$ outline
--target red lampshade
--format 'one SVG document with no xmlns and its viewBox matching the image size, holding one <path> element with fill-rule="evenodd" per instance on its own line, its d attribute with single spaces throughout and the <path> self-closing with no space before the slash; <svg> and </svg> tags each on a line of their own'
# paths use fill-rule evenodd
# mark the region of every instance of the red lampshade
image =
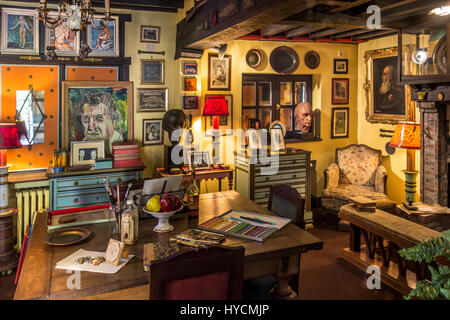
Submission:
<svg viewBox="0 0 450 320">
<path fill-rule="evenodd" d="M 420 124 L 412 122 L 399 122 L 396 127 L 394 133 L 390 142 L 390 146 L 394 147 L 410 149 L 420 149 Z"/>
<path fill-rule="evenodd" d="M 207 97 L 206 100 L 205 105 L 202 116 L 228 116 L 229 114 L 226 98 L 222 96 L 213 96 L 211 97 Z"/>
<path fill-rule="evenodd" d="M 19 148 L 21 147 L 20 140 L 20 136 L 19 129 L 16 123 L 0 123 L 0 149 L 8 149 Z"/>
</svg>

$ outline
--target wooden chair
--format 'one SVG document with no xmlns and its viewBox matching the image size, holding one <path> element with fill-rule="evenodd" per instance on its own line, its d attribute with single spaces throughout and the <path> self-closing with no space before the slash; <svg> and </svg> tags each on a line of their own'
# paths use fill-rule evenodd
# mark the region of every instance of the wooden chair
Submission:
<svg viewBox="0 0 450 320">
<path fill-rule="evenodd" d="M 208 248 L 190 249 L 183 250 L 167 258 L 150 263 L 150 300 L 242 300 L 243 284 L 244 246 L 234 247 L 213 246 Z"/>
<path fill-rule="evenodd" d="M 298 192 L 297 190 L 287 185 L 277 185 L 275 186 L 270 186 L 268 209 L 282 217 L 291 219 L 293 223 L 305 230 L 304 214 L 305 201 Z M 272 275 L 270 275 L 244 281 L 244 299 L 253 300 L 269 299 L 273 296 L 278 297 L 274 292 L 279 289 L 277 287 L 278 283 L 276 278 Z M 295 292 L 298 292 L 298 276 L 295 276 L 288 282 Z M 289 298 L 293 298 L 294 295 L 289 295 Z"/>
<path fill-rule="evenodd" d="M 287 185 L 283 185 L 270 186 L 268 209 L 282 217 L 291 219 L 293 223 L 300 227 L 300 228 L 305 229 L 304 215 L 305 201 L 298 192 L 297 190 Z"/>
</svg>

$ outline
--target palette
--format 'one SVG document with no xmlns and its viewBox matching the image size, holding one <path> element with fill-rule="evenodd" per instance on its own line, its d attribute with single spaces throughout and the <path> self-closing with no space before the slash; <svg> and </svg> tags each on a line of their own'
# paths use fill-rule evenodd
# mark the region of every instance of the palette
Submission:
<svg viewBox="0 0 450 320">
<path fill-rule="evenodd" d="M 291 221 L 290 219 L 254 213 L 235 210 L 230 210 L 221 215 L 213 218 L 203 223 L 197 227 L 199 229 L 223 234 L 262 242 L 263 241 L 275 232 L 283 227 Z M 258 220 L 263 222 L 257 222 Z"/>
</svg>

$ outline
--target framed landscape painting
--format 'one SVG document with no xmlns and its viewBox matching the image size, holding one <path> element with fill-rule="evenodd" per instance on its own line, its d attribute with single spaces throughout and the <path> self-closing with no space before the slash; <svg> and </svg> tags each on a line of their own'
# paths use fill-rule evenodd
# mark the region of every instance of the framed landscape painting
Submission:
<svg viewBox="0 0 450 320">
<path fill-rule="evenodd" d="M 4 54 L 28 54 L 35 55 L 39 54 L 39 24 L 37 18 L 37 12 L 34 10 L 30 10 L 10 8 L 2 8 L 2 45 L 1 52 Z"/>
<path fill-rule="evenodd" d="M 107 81 L 108 82 L 95 81 L 62 81 L 62 88 L 63 99 L 62 112 L 62 147 L 68 149 L 72 141 L 101 140 L 105 140 L 105 150 L 107 154 L 111 154 L 111 143 L 117 141 L 133 140 L 133 82 Z"/>
<path fill-rule="evenodd" d="M 162 112 L 167 111 L 168 107 L 168 89 L 166 88 L 159 89 L 149 88 L 150 89 L 142 88 L 138 88 L 138 99 L 139 101 L 137 109 L 138 112 Z"/>
<path fill-rule="evenodd" d="M 151 43 L 160 43 L 160 27 L 158 26 L 141 26 L 140 41 L 140 42 Z"/>
<path fill-rule="evenodd" d="M 118 17 L 111 17 L 111 18 L 106 28 L 105 28 L 105 23 L 101 17 L 102 16 L 94 16 L 93 22 L 94 22 L 96 26 L 103 28 L 99 30 L 89 25 L 86 32 L 87 36 L 87 43 L 92 50 L 89 54 L 89 56 L 119 56 L 118 35 L 119 37 L 118 26 Z"/>
</svg>

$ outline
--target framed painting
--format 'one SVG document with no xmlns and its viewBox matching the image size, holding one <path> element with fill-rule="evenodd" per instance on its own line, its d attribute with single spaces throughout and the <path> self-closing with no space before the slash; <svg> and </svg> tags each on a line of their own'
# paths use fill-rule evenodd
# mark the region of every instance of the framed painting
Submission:
<svg viewBox="0 0 450 320">
<path fill-rule="evenodd" d="M 137 112 L 163 112 L 168 110 L 168 88 L 163 88 L 159 89 L 153 88 L 149 89 L 145 88 L 138 88 L 138 101 Z"/>
<path fill-rule="evenodd" d="M 183 109 L 198 109 L 199 107 L 199 97 L 197 96 L 183 96 Z"/>
<path fill-rule="evenodd" d="M 37 19 L 37 12 L 34 10 L 30 10 L 11 8 L 2 8 L 2 46 L 1 50 L 2 54 L 22 54 L 39 55 L 39 23 Z"/>
<path fill-rule="evenodd" d="M 89 25 L 86 32 L 87 36 L 87 43 L 92 50 L 89 54 L 89 56 L 119 56 L 119 44 L 118 38 L 119 34 L 118 29 L 118 17 L 111 17 L 111 18 L 108 24 L 105 29 L 105 22 L 101 18 L 101 16 L 94 16 L 93 21 L 95 25 L 104 28 L 102 29 L 97 29 Z"/>
<path fill-rule="evenodd" d="M 184 91 L 196 91 L 197 89 L 197 78 L 195 77 L 185 77 L 184 80 Z"/>
<path fill-rule="evenodd" d="M 366 76 L 364 86 L 366 97 L 366 118 L 368 122 L 375 123 L 395 124 L 399 121 L 404 121 L 409 119 L 409 106 L 407 97 L 408 91 L 405 86 L 401 86 L 397 85 L 397 47 L 386 49 L 367 51 L 364 56 L 366 71 Z"/>
<path fill-rule="evenodd" d="M 141 84 L 164 84 L 164 60 L 141 60 Z"/>
<path fill-rule="evenodd" d="M 348 59 L 334 59 L 334 73 L 337 74 L 348 74 Z"/>
<path fill-rule="evenodd" d="M 197 75 L 198 70 L 198 66 L 196 62 L 185 62 L 184 65 L 183 74 L 186 75 Z"/>
<path fill-rule="evenodd" d="M 163 144 L 164 135 L 163 130 L 163 124 L 162 126 L 163 120 L 161 119 L 144 119 L 143 122 L 142 145 L 158 145 Z"/>
<path fill-rule="evenodd" d="M 221 131 L 221 135 L 226 135 L 227 133 L 227 129 L 233 129 L 233 97 L 231 94 L 219 95 L 213 95 L 209 94 L 205 95 L 205 105 L 207 100 L 209 97 L 213 97 L 222 96 L 226 98 L 229 116 L 220 116 L 219 119 L 219 130 Z M 208 136 L 212 136 L 211 131 L 213 128 L 213 117 L 206 117 L 204 122 L 205 124 L 205 135 Z"/>
<path fill-rule="evenodd" d="M 66 23 L 67 19 L 62 19 L 54 29 L 45 28 L 46 40 L 46 47 L 51 46 L 55 47 L 55 53 L 62 55 L 78 55 L 80 47 L 79 33 L 71 30 L 67 27 Z M 48 15 L 51 17 L 57 17 L 57 15 Z"/>
<path fill-rule="evenodd" d="M 160 43 L 160 27 L 158 26 L 141 26 L 140 35 L 140 42 L 147 43 Z"/>
<path fill-rule="evenodd" d="M 134 112 L 133 107 L 133 82 L 110 81 L 106 82 L 96 81 L 62 81 L 63 100 L 62 111 L 62 146 L 67 149 L 72 141 L 105 140 L 105 151 L 108 155 L 111 154 L 111 143 L 117 141 L 125 141 L 133 139 L 133 116 Z"/>
<path fill-rule="evenodd" d="M 71 166 L 87 164 L 94 164 L 97 159 L 102 159 L 105 157 L 104 140 L 94 140 L 90 141 L 72 141 L 70 150 L 71 150 L 70 164 Z"/>
<path fill-rule="evenodd" d="M 332 81 L 332 104 L 348 104 L 349 102 L 349 79 L 341 79 L 333 78 Z"/>
<path fill-rule="evenodd" d="M 225 55 L 222 60 L 218 56 L 218 54 L 208 53 L 208 90 L 219 90 L 226 91 L 230 90 L 231 86 L 231 55 Z"/>
<path fill-rule="evenodd" d="M 332 108 L 331 129 L 331 137 L 332 139 L 337 138 L 348 138 L 349 134 L 349 108 L 347 107 L 338 107 L 336 108 Z"/>
</svg>

